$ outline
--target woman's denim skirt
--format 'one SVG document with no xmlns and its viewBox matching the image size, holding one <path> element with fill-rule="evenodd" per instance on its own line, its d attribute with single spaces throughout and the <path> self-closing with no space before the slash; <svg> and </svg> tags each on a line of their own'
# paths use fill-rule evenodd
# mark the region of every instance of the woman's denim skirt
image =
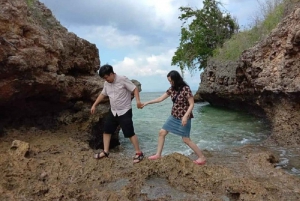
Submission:
<svg viewBox="0 0 300 201">
<path fill-rule="evenodd" d="M 184 126 L 182 126 L 182 120 L 176 118 L 172 115 L 171 114 L 165 123 L 162 128 L 163 129 L 174 134 L 178 135 L 182 137 L 190 137 L 191 123 L 191 119 L 188 119 L 187 124 Z"/>
</svg>

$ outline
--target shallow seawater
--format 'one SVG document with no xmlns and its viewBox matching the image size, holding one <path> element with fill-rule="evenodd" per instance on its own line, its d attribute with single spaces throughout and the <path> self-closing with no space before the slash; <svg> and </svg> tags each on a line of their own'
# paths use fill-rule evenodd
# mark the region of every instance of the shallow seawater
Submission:
<svg viewBox="0 0 300 201">
<path fill-rule="evenodd" d="M 280 163 L 276 164 L 276 168 L 281 168 L 285 170 L 289 173 L 293 175 L 296 175 L 300 177 L 300 153 L 300 148 L 292 148 L 286 149 L 288 148 L 274 147 L 270 147 L 278 154 L 279 158 L 279 162 Z"/>
<path fill-rule="evenodd" d="M 208 103 L 196 103 L 193 110 L 194 118 L 192 119 L 191 138 L 202 150 L 215 151 L 222 151 L 229 152 L 232 148 L 250 144 L 259 144 L 265 140 L 270 134 L 270 127 L 267 121 L 245 112 L 232 110 L 212 106 Z M 135 100 L 133 100 L 133 119 L 135 128 L 135 132 L 138 136 L 141 148 L 146 155 L 150 155 L 156 153 L 157 140 L 159 131 L 171 112 L 172 103 L 170 97 L 164 101 L 160 103 L 148 105 L 142 109 L 137 109 L 136 107 Z M 166 137 L 163 153 L 165 155 L 176 152 L 186 155 L 192 154 L 192 150 L 182 142 L 181 138 L 171 133 Z M 141 101 L 144 102 L 158 97 L 164 93 L 152 92 L 145 92 L 140 94 Z M 122 146 L 125 152 L 132 154 L 133 148 L 128 139 L 125 139 L 121 133 L 120 137 Z M 286 157 L 291 162 L 291 158 L 295 158 L 292 151 L 282 149 L 281 159 L 282 163 L 286 162 Z M 299 174 L 300 170 L 296 167 L 300 166 L 289 167 L 289 171 L 293 174 Z"/>
</svg>

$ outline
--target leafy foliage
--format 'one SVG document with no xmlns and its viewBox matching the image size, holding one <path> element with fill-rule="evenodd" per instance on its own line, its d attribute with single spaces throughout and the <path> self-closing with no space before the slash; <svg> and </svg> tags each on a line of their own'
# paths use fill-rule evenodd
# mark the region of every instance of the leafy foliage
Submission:
<svg viewBox="0 0 300 201">
<path fill-rule="evenodd" d="M 239 28 L 237 24 L 233 18 L 227 13 L 223 13 L 218 6 L 222 4 L 214 0 L 204 0 L 203 4 L 203 8 L 200 10 L 194 10 L 189 7 L 181 7 L 179 8 L 182 13 L 179 19 L 183 21 L 183 24 L 181 28 L 181 34 L 180 43 L 172 59 L 172 65 L 178 65 L 182 71 L 186 68 L 191 71 L 195 70 L 199 70 L 206 67 L 208 58 L 213 55 L 213 50 L 218 47 L 223 45 L 224 41 L 230 38 L 233 34 L 237 32 Z M 189 20 L 193 21 L 187 26 Z"/>
<path fill-rule="evenodd" d="M 300 0 L 265 0 L 264 2 L 259 2 L 261 11 L 260 15 L 255 17 L 253 23 L 248 30 L 246 29 L 236 34 L 231 38 L 224 43 L 222 47 L 219 47 L 213 51 L 213 55 L 209 60 L 228 61 L 233 61 L 237 60 L 243 51 L 255 45 L 259 41 L 263 39 L 268 36 L 271 31 L 278 25 L 284 16 L 284 12 L 288 6 L 292 4 L 292 1 L 296 2 L 300 2 Z"/>
<path fill-rule="evenodd" d="M 27 5 L 30 7 L 31 7 L 36 0 L 26 0 Z"/>
</svg>

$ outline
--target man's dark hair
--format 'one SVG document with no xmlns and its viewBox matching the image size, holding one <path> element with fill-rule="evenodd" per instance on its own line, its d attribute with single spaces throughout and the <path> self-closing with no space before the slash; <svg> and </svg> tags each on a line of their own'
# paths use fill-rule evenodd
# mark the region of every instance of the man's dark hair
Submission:
<svg viewBox="0 0 300 201">
<path fill-rule="evenodd" d="M 109 75 L 108 76 L 112 73 L 114 74 L 113 67 L 111 65 L 107 64 L 106 64 L 102 66 L 101 66 L 99 71 L 99 75 L 102 79 L 105 75 Z"/>
</svg>

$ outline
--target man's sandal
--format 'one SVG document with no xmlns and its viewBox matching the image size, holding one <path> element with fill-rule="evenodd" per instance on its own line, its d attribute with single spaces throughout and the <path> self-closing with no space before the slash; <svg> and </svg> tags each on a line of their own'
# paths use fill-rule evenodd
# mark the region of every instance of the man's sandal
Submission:
<svg viewBox="0 0 300 201">
<path fill-rule="evenodd" d="M 145 155 L 141 152 L 142 153 L 136 153 L 134 157 L 133 156 L 133 161 L 134 163 L 138 163 L 143 160 L 144 156 Z"/>
<path fill-rule="evenodd" d="M 106 157 L 110 156 L 108 155 L 110 154 L 104 151 L 103 151 L 99 153 L 96 153 L 94 156 L 95 159 L 100 159 Z"/>
</svg>

